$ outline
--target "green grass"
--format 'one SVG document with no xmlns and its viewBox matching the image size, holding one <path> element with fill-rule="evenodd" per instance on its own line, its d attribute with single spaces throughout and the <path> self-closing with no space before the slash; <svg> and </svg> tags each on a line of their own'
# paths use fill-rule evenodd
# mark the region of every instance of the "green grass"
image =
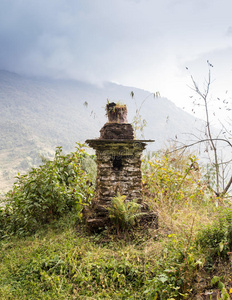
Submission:
<svg viewBox="0 0 232 300">
<path fill-rule="evenodd" d="M 232 270 L 229 253 L 232 249 L 231 204 L 229 200 L 216 198 L 208 189 L 198 170 L 192 168 L 193 158 L 183 157 L 177 161 L 170 157 L 144 162 L 143 168 L 144 194 L 144 200 L 151 211 L 156 211 L 159 215 L 159 229 L 134 227 L 134 223 L 121 230 L 115 225 L 108 228 L 100 234 L 90 234 L 81 220 L 79 209 L 63 210 L 61 214 L 42 222 L 32 231 L 26 225 L 22 235 L 21 228 L 12 230 L 11 222 L 19 217 L 23 219 L 30 217 L 30 210 L 27 211 L 28 197 L 25 198 L 22 189 L 16 188 L 15 193 L 10 193 L 8 197 L 12 196 L 9 208 L 22 208 L 14 211 L 11 215 L 7 215 L 11 210 L 1 211 L 2 228 L 0 246 L 0 299 L 138 299 L 147 300 L 162 299 L 195 299 L 199 296 L 211 290 L 218 294 L 218 299 L 230 299 Z M 76 192 L 80 192 L 80 186 L 75 183 L 77 179 L 84 184 L 84 192 L 87 187 L 85 173 L 81 172 L 74 176 L 75 181 L 66 180 L 68 185 L 75 184 Z M 66 162 L 69 156 L 58 156 L 61 160 L 58 167 L 60 177 L 63 163 L 67 167 Z M 43 171 L 42 177 L 47 178 L 47 173 L 54 170 L 50 163 Z M 50 206 L 38 212 L 38 217 L 50 211 Z M 33 188 L 33 193 L 40 199 L 37 193 L 40 181 Z M 131 216 L 126 209 L 120 217 Z M 35 206 L 37 202 L 30 197 L 30 205 Z M 44 184 L 42 188 L 46 191 L 48 185 Z M 41 174 L 41 169 L 37 169 L 37 174 Z M 69 193 L 65 191 L 64 196 L 68 197 Z M 43 204 L 49 199 L 44 197 Z M 26 184 L 22 183 L 20 187 L 24 188 Z M 21 198 L 20 207 L 17 201 Z M 76 198 L 81 203 L 82 198 Z M 54 160 L 55 167 L 58 162 Z M 112 209 L 111 214 L 116 213 Z"/>
<path fill-rule="evenodd" d="M 195 299 L 197 293 L 203 291 L 197 280 L 203 278 L 207 282 L 208 288 L 212 288 L 210 282 L 214 275 L 218 275 L 225 282 L 229 280 L 231 268 L 229 262 L 219 258 L 210 265 L 206 254 L 199 249 L 195 242 L 196 233 L 199 231 L 200 225 L 191 223 L 182 229 L 176 229 L 171 233 L 166 231 L 168 227 L 161 220 L 160 229 L 139 230 L 115 235 L 107 231 L 97 235 L 88 235 L 83 224 L 75 225 L 70 215 L 57 222 L 49 225 L 30 237 L 21 238 L 13 236 L 1 241 L 0 264 L 0 299 Z"/>
<path fill-rule="evenodd" d="M 129 242 L 122 241 L 114 242 L 109 240 L 99 243 L 99 239 L 104 241 L 104 237 L 95 236 L 88 236 L 81 227 L 74 228 L 67 226 L 66 228 L 60 229 L 49 228 L 47 232 L 43 231 L 33 236 L 22 239 L 13 238 L 1 243 L 0 282 L 0 299 L 7 299 L 108 299 L 128 299 L 133 296 L 131 299 L 141 299 L 141 290 L 145 277 L 144 252 L 140 249 Z"/>
</svg>

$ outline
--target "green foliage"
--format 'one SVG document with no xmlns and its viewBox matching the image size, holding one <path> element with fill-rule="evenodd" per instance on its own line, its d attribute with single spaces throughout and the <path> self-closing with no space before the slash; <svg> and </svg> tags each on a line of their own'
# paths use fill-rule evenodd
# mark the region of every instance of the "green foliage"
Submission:
<svg viewBox="0 0 232 300">
<path fill-rule="evenodd" d="M 5 241 L 2 245 L 0 256 L 0 299 L 25 299 L 121 299 L 142 299 L 140 290 L 144 281 L 144 273 L 143 264 L 138 264 L 138 260 L 142 262 L 142 255 L 122 244 L 119 250 L 116 244 L 103 246 L 98 243 L 96 244 L 86 237 L 79 236 L 74 230 L 67 229 L 63 232 L 56 232 L 51 230 L 47 233 L 24 239 L 24 241 L 15 239 L 14 243 Z"/>
<path fill-rule="evenodd" d="M 217 298 L 217 299 L 222 300 L 229 300 L 231 299 L 228 292 L 227 291 L 225 286 L 223 282 L 222 282 L 220 277 L 218 276 L 214 276 L 211 281 L 211 285 L 216 285 L 214 284 L 218 283 L 218 287 L 221 291 L 221 296 L 222 296 L 221 298 Z"/>
<path fill-rule="evenodd" d="M 148 281 L 146 285 L 147 289 L 144 292 L 145 296 L 146 294 L 146 299 L 167 299 L 167 297 L 176 297 L 172 299 L 175 299 L 180 296 L 180 285 L 182 285 L 183 284 L 182 279 L 178 280 L 177 279 L 177 275 L 175 269 L 170 269 L 172 270 L 164 270 L 163 273 L 156 275 L 152 280 Z"/>
<path fill-rule="evenodd" d="M 6 295 L 14 299 L 24 298 L 29 299 L 87 299 L 91 297 L 95 299 L 137 299 L 141 300 L 158 299 L 180 299 L 185 298 L 189 300 L 188 296 L 191 292 L 194 276 L 194 272 L 200 264 L 192 248 L 192 244 L 187 245 L 186 241 L 179 236 L 171 234 L 166 238 L 151 242 L 149 239 L 130 241 L 117 240 L 113 237 L 106 242 L 106 237 L 95 236 L 91 237 L 83 235 L 80 225 L 74 229 L 68 224 L 70 219 L 66 218 L 66 228 L 59 220 L 54 231 L 54 224 L 46 231 L 38 231 L 36 235 L 22 239 L 14 237 L 9 240 L 2 241 L 0 255 L 0 298 L 5 300 Z M 159 246 L 161 251 L 157 252 Z"/>
<path fill-rule="evenodd" d="M 222 299 L 229 299 L 227 290 L 232 276 L 227 254 L 232 248 L 232 213 L 230 209 L 220 209 L 219 214 L 214 202 L 210 199 L 211 195 L 201 178 L 199 167 L 194 156 L 181 156 L 165 153 L 159 157 L 154 155 L 145 160 L 143 165 L 146 202 L 159 213 L 159 229 L 151 228 L 128 234 L 127 230 L 133 228 L 137 217 L 141 214 L 140 205 L 135 201 L 126 202 L 125 196 L 119 195 L 112 200 L 112 205 L 109 209 L 109 214 L 117 230 L 126 233 L 120 236 L 112 231 L 105 231 L 98 235 L 86 235 L 85 227 L 76 221 L 81 217 L 81 208 L 91 200 L 93 188 L 90 184 L 93 157 L 88 156 L 79 146 L 76 154 L 62 155 L 61 149 L 57 149 L 54 161 L 44 161 L 44 165 L 25 176 L 20 176 L 13 190 L 9 193 L 6 208 L 0 208 L 1 235 L 8 237 L 0 241 L 0 299 L 128 299 L 153 300 L 196 299 L 206 291 L 202 284 L 202 278 L 207 288 L 211 285 L 218 291 L 218 282 Z M 207 260 L 211 256 L 214 274 L 208 274 Z M 56 196 L 45 196 L 50 183 Z M 11 233 L 24 234 L 35 231 L 34 235 L 24 237 L 11 235 Z M 39 207 L 39 195 L 43 195 L 45 207 Z M 201 224 L 212 224 L 201 228 Z M 52 214 L 48 213 L 52 207 Z M 43 180 L 44 184 L 38 184 Z"/>
<path fill-rule="evenodd" d="M 33 169 L 26 175 L 18 175 L 17 180 L 12 190 L 7 193 L 3 203 L 5 207 L 2 213 L 4 221 L 1 226 L 1 230 L 8 234 L 25 234 L 33 232 L 42 225 L 50 222 L 55 219 L 59 218 L 69 211 L 74 211 L 80 219 L 83 206 L 90 202 L 93 195 L 92 179 L 87 172 L 83 170 L 82 165 L 87 155 L 84 151 L 82 144 L 78 144 L 76 151 L 67 155 L 62 155 L 62 148 L 58 147 L 53 161 L 47 161 L 39 167 Z"/>
<path fill-rule="evenodd" d="M 108 208 L 109 212 L 109 216 L 112 222 L 116 227 L 118 231 L 123 231 L 127 229 L 131 229 L 134 224 L 137 216 L 141 215 L 141 205 L 136 202 L 136 199 L 132 201 L 128 201 L 126 200 L 126 196 L 118 194 L 117 195 L 117 196 L 113 198 L 111 202 L 111 206 Z"/>
<path fill-rule="evenodd" d="M 198 164 L 197 159 L 194 155 L 183 155 L 180 153 L 176 152 L 163 152 L 159 153 L 155 153 L 153 157 L 148 157 L 144 159 L 143 166 L 143 182 L 150 196 L 154 198 L 157 203 L 165 203 L 170 209 L 177 204 L 189 206 L 193 203 L 200 203 L 205 201 L 205 197 L 207 190 L 207 186 L 201 179 L 200 168 Z"/>
<path fill-rule="evenodd" d="M 95 185 L 96 179 L 97 170 L 97 166 L 95 160 L 95 155 L 90 155 L 86 153 L 83 153 L 83 156 L 81 160 L 81 167 L 83 171 L 87 174 L 88 174 L 91 184 Z"/>
<path fill-rule="evenodd" d="M 218 214 L 212 224 L 209 224 L 201 229 L 196 238 L 196 243 L 200 246 L 205 250 L 208 251 L 211 258 L 214 257 L 221 256 L 225 258 L 229 258 L 227 252 L 232 251 L 232 208 L 225 208 L 219 210 Z"/>
<path fill-rule="evenodd" d="M 144 287 L 144 291 L 145 299 L 187 299 L 193 290 L 194 273 L 202 264 L 201 260 L 197 256 L 194 249 L 193 245 L 193 241 L 191 241 L 187 238 L 180 235 L 173 234 L 169 234 L 168 237 L 163 244 L 162 254 L 156 262 L 156 268 L 154 269 L 155 273 L 153 277 L 148 277 Z M 162 243 L 161 239 L 158 243 Z"/>
</svg>

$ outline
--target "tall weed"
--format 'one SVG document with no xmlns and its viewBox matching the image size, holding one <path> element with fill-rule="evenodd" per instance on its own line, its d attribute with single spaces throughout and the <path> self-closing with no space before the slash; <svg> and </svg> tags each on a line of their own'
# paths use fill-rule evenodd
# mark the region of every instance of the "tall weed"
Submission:
<svg viewBox="0 0 232 300">
<path fill-rule="evenodd" d="M 182 155 L 178 153 L 170 153 L 166 151 L 166 152 L 158 154 L 149 159 L 145 158 L 143 166 L 143 182 L 149 196 L 153 198 L 158 205 L 165 205 L 170 211 L 178 205 L 183 206 L 190 206 L 194 203 L 201 203 L 206 200 L 205 195 L 207 192 L 207 185 L 202 180 L 200 172 L 200 167 L 195 156 L 193 155 Z"/>
</svg>

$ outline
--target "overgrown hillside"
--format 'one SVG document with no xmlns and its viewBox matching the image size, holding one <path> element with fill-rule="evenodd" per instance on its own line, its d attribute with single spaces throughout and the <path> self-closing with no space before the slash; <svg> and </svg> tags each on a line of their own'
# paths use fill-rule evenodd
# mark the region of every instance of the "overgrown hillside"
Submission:
<svg viewBox="0 0 232 300">
<path fill-rule="evenodd" d="M 17 182 L 1 202 L 0 219 L 0 248 L 0 299 L 147 299 L 214 299 L 229 299 L 232 291 L 231 285 L 232 215 L 230 198 L 217 198 L 208 185 L 207 179 L 202 176 L 202 170 L 195 155 L 176 152 L 160 151 L 143 160 L 143 198 L 150 211 L 159 212 L 159 229 L 149 226 L 138 227 L 136 219 L 140 217 L 137 210 L 134 215 L 131 211 L 123 209 L 123 197 L 118 194 L 118 207 L 115 203 L 110 215 L 112 223 L 100 233 L 92 234 L 87 230 L 83 208 L 91 207 L 94 196 L 94 180 L 95 176 L 94 157 L 86 154 L 80 143 L 75 152 L 64 155 L 61 148 L 57 148 L 54 160 L 45 162 L 42 166 L 33 170 L 25 176 L 20 176 Z M 114 214 L 117 214 L 117 232 Z M 130 218 L 125 217 L 130 213 Z M 131 222 L 132 216 L 135 222 Z"/>
<path fill-rule="evenodd" d="M 121 101 L 127 104 L 129 115 L 128 119 L 131 123 L 137 108 L 146 97 L 148 97 L 141 109 L 141 116 L 147 123 L 144 133 L 145 138 L 155 139 L 152 150 L 161 148 L 168 140 L 177 136 L 179 140 L 188 138 L 184 133 L 190 133 L 197 129 L 201 124 L 191 116 L 175 106 L 172 102 L 164 98 L 155 98 L 148 92 L 130 87 L 126 87 L 110 83 L 106 83 L 101 87 L 94 86 L 83 82 L 32 78 L 27 78 L 10 72 L 0 71 L 0 191 L 6 191 L 11 185 L 16 174 L 24 172 L 41 162 L 39 155 L 50 157 L 54 152 L 56 146 L 63 146 L 65 151 L 73 151 L 76 141 L 84 141 L 89 138 L 99 137 L 99 131 L 106 121 L 104 109 L 107 99 Z M 134 100 L 130 95 L 132 90 L 134 94 Z"/>
</svg>

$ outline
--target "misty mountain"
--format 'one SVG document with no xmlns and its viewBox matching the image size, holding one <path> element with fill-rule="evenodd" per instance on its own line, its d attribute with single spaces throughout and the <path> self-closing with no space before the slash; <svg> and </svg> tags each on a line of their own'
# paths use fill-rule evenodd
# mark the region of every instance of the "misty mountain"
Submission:
<svg viewBox="0 0 232 300">
<path fill-rule="evenodd" d="M 107 100 L 125 103 L 128 108 L 128 121 L 131 122 L 137 110 L 141 107 L 140 112 L 142 119 L 146 119 L 147 125 L 144 130 L 144 138 L 156 140 L 150 149 L 157 150 L 163 147 L 171 139 L 186 140 L 196 130 L 202 126 L 202 122 L 177 107 L 169 100 L 165 98 L 156 98 L 149 92 L 139 89 L 106 82 L 101 87 L 80 81 L 42 78 L 32 78 L 5 71 L 0 71 L 0 191 L 8 188 L 17 172 L 23 172 L 30 167 L 38 165 L 41 161 L 39 155 L 50 157 L 57 146 L 62 146 L 65 151 L 74 151 L 76 142 L 99 137 L 99 131 L 107 120 L 105 114 L 105 107 Z M 132 90 L 134 94 L 134 99 L 130 96 Z"/>
</svg>

